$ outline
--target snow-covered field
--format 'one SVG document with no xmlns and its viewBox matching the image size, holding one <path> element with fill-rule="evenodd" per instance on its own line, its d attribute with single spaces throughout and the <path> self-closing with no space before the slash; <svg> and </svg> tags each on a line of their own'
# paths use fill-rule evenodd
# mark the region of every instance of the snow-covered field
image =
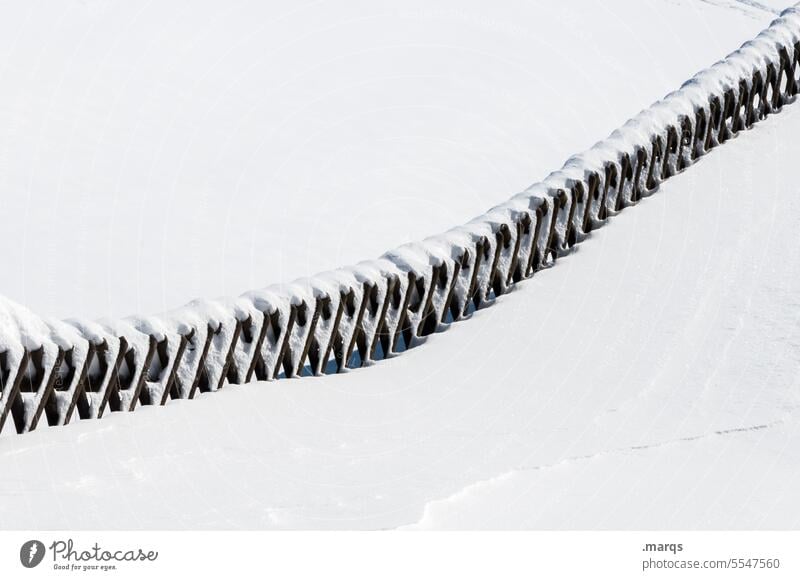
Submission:
<svg viewBox="0 0 800 580">
<path fill-rule="evenodd" d="M 539 274 L 486 310 L 398 358 L 342 375 L 226 388 L 212 395 L 0 440 L 0 528 L 442 528 L 789 528 L 798 526 L 800 364 L 799 187 L 790 168 L 799 155 L 800 105 L 791 105 L 665 184 L 657 194 L 614 220 L 554 268 Z M 197 295 L 229 294 L 362 259 L 466 220 L 550 171 L 699 70 L 757 33 L 775 15 L 752 2 L 504 3 L 488 15 L 478 4 L 373 6 L 369 14 L 325 4 L 272 10 L 257 19 L 238 5 L 210 16 L 193 6 L 147 7 L 97 3 L 23 6 L 14 26 L 1 18 L 0 71 L 11 89 L 0 95 L 2 150 L 0 237 L 9 254 L 0 291 L 44 314 L 97 316 L 173 307 Z"/>
<path fill-rule="evenodd" d="M 388 249 L 462 224 L 560 167 L 566 158 L 591 146 L 638 112 L 763 29 L 776 14 L 743 3 L 658 0 L 503 2 L 428 1 L 351 3 L 159 2 L 52 1 L 3 3 L 0 24 L 0 192 L 0 243 L 4 248 L 2 294 L 44 316 L 119 316 L 173 309 L 195 298 L 231 295 L 376 257 Z"/>
</svg>

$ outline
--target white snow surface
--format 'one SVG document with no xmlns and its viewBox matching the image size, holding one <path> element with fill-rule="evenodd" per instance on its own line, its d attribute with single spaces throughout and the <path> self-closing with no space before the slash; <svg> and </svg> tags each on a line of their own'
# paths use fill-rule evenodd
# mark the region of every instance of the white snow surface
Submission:
<svg viewBox="0 0 800 580">
<path fill-rule="evenodd" d="M 800 105 L 794 104 L 707 156 L 635 208 L 628 210 L 554 267 L 521 284 L 492 307 L 395 359 L 343 375 L 226 388 L 208 397 L 0 439 L 0 528 L 515 528 L 788 528 L 798 526 L 800 351 L 798 188 L 790 170 L 799 153 Z M 178 5 L 128 18 L 123 4 L 67 4 L 47 29 L 53 48 L 39 47 L 37 67 L 25 66 L 25 26 L 44 25 L 36 4 L 0 54 L 13 96 L 0 95 L 3 137 L 3 245 L 21 250 L 6 263 L 3 292 L 45 315 L 112 315 L 169 308 L 196 294 L 234 294 L 265 281 L 285 280 L 365 257 L 461 223 L 553 167 L 763 28 L 775 14 L 744 2 L 613 2 L 601 4 L 542 3 L 528 19 L 523 5 L 502 5 L 495 20 L 476 19 L 477 7 L 375 13 L 362 19 L 324 4 L 322 12 L 298 7 L 279 22 L 242 18 L 235 8 L 200 23 Z M 132 45 L 137 21 L 161 34 Z M 280 67 L 316 73 L 293 86 Z M 292 18 L 308 26 L 308 36 L 290 35 Z M 0 317 L 28 317 L 3 301 Z M 268 41 L 288 61 L 266 59 Z M 34 318 L 32 338 L 52 331 Z M 582 42 L 563 41 L 567 21 Z"/>
<path fill-rule="evenodd" d="M 664 183 L 660 192 L 617 217 L 573 253 L 500 298 L 498 304 L 396 358 L 346 374 L 233 387 L 185 401 L 3 439 L 0 448 L 0 528 L 391 528 L 395 527 L 728 529 L 797 528 L 800 511 L 800 306 L 799 186 L 790 168 L 799 155 L 800 105 L 793 104 L 703 158 L 696 166 Z"/>
<path fill-rule="evenodd" d="M 654 136 L 664 134 L 667 127 L 677 127 L 683 115 L 692 118 L 702 108 L 709 117 L 709 97 L 732 89 L 736 100 L 741 80 L 749 84 L 754 72 L 763 68 L 763 62 L 777 62 L 777 47 L 793 46 L 800 36 L 800 12 L 793 9 L 786 11 L 768 28 L 721 61 L 695 75 L 680 88 L 641 112 L 587 151 L 569 158 L 562 169 L 549 174 L 545 179 L 466 224 L 420 242 L 409 243 L 388 252 L 380 259 L 298 280 L 291 285 L 277 284 L 262 290 L 250 291 L 240 299 L 194 300 L 186 306 L 158 316 L 131 316 L 122 321 L 104 321 L 101 326 L 79 319 L 72 325 L 91 329 L 90 334 L 103 340 L 104 332 L 123 334 L 121 327 L 133 334 L 132 342 L 143 342 L 145 334 L 158 338 L 185 333 L 192 328 L 206 328 L 206 322 L 215 326 L 234 317 L 242 320 L 258 314 L 258 310 L 286 310 L 289 304 L 312 301 L 314 296 L 338 294 L 339 286 L 346 290 L 359 286 L 357 281 L 374 277 L 376 272 L 399 273 L 408 269 L 423 277 L 431 265 L 453 257 L 483 236 L 490 236 L 495 225 L 511 223 L 520 212 L 526 212 L 550 201 L 549 196 L 558 189 L 569 190 L 573 179 L 582 180 L 588 172 L 600 173 L 610 160 L 616 161 L 623 155 L 633 155 L 636 147 L 650 148 Z M 0 350 L 16 350 L 16 357 L 23 348 L 36 348 L 35 336 L 46 338 L 47 325 L 31 317 L 28 311 L 21 308 L 12 316 L 22 329 L 0 329 Z M 76 331 L 70 328 L 66 335 L 58 335 L 58 344 L 71 342 Z M 13 303 L 3 299 L 4 311 L 13 311 Z M 51 333 L 58 334 L 57 323 L 50 326 Z M 677 162 L 674 158 L 670 163 L 672 174 Z M 227 331 L 232 324 L 221 324 Z"/>
<path fill-rule="evenodd" d="M 170 310 L 196 297 L 230 296 L 378 256 L 387 249 L 459 226 L 545 175 L 703 68 L 752 37 L 770 21 L 783 3 L 635 1 L 571 2 L 495 2 L 490 13 L 481 2 L 333 3 L 238 3 L 35 2 L 4 5 L 0 26 L 0 69 L 5 87 L 0 96 L 0 197 L 0 244 L 11 249 L 4 257 L 3 294 L 43 316 L 105 318 Z"/>
</svg>

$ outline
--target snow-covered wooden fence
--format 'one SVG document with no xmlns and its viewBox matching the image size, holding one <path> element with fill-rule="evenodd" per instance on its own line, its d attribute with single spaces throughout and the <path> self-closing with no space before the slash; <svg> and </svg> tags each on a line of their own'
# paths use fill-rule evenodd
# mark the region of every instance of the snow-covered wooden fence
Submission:
<svg viewBox="0 0 800 580">
<path fill-rule="evenodd" d="M 158 405 L 243 382 L 339 372 L 392 356 L 419 343 L 423 337 L 487 305 L 513 285 L 548 266 L 616 214 L 656 191 L 661 182 L 691 166 L 698 158 L 794 100 L 800 86 L 800 8 L 790 8 L 753 40 L 641 113 L 588 151 L 570 158 L 561 170 L 460 228 L 389 252 L 379 259 L 243 295 L 237 299 L 196 302 L 164 315 L 95 322 L 45 320 L 0 297 L 0 432 L 9 417 L 20 434 L 45 425 L 64 425 L 78 418 L 98 418 L 111 411 L 131 411 L 140 405 Z"/>
</svg>

